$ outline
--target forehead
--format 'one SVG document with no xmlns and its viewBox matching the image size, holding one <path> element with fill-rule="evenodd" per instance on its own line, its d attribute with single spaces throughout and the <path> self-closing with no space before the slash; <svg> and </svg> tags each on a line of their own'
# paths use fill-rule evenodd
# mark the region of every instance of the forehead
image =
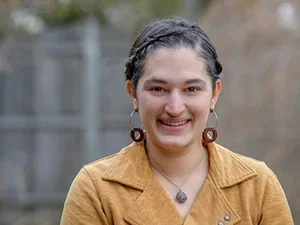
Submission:
<svg viewBox="0 0 300 225">
<path fill-rule="evenodd" d="M 141 78 L 146 78 L 150 76 L 170 78 L 174 79 L 185 78 L 195 78 L 200 77 L 204 78 L 206 76 L 206 61 L 202 58 L 197 55 L 195 51 L 187 48 L 169 49 L 165 48 L 161 48 L 156 50 L 150 54 L 146 57 L 144 70 Z"/>
</svg>

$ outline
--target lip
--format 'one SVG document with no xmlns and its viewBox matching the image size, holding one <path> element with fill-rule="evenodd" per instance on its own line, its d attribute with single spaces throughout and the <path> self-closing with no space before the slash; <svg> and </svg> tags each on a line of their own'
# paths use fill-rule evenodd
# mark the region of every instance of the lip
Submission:
<svg viewBox="0 0 300 225">
<path fill-rule="evenodd" d="M 160 119 L 156 122 L 158 122 L 158 126 L 164 130 L 169 131 L 174 131 L 172 132 L 178 131 L 176 132 L 184 130 L 190 123 L 192 121 L 188 119 L 179 119 L 173 120 L 167 119 L 165 120 L 161 119 Z M 172 123 L 174 125 L 171 125 Z M 168 125 L 169 123 L 170 125 Z"/>
<path fill-rule="evenodd" d="M 188 119 L 184 119 L 186 120 L 175 120 L 177 121 L 171 120 L 160 120 L 158 121 L 168 126 L 179 126 L 183 125 L 188 122 Z"/>
</svg>

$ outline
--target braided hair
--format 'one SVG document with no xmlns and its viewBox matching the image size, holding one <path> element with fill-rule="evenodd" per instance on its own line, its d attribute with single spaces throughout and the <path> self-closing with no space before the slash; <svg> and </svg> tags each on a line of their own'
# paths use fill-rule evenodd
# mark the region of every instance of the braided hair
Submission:
<svg viewBox="0 0 300 225">
<path fill-rule="evenodd" d="M 130 51 L 128 60 L 126 64 L 126 68 L 125 72 L 126 80 L 132 81 L 132 87 L 135 92 L 140 76 L 142 75 L 144 68 L 146 56 L 152 53 L 159 48 L 167 48 L 176 49 L 184 47 L 188 48 L 194 51 L 202 58 L 206 60 L 207 67 L 206 70 L 212 81 L 212 88 L 215 89 L 217 80 L 220 79 L 220 75 L 222 71 L 222 66 L 218 58 L 218 55 L 214 46 L 208 37 L 198 25 L 187 20 L 179 18 L 177 18 L 170 20 L 160 20 L 147 25 L 137 38 L 134 43 Z"/>
</svg>

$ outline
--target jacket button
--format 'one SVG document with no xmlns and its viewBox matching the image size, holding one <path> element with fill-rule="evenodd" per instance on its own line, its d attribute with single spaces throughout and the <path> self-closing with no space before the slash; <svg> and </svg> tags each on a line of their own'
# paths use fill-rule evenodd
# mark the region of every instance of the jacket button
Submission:
<svg viewBox="0 0 300 225">
<path fill-rule="evenodd" d="M 224 225 L 224 224 L 221 220 L 220 222 L 219 220 L 218 225 Z"/>
<path fill-rule="evenodd" d="M 224 217 L 225 221 L 230 221 L 231 219 L 232 218 L 228 215 L 227 215 Z"/>
</svg>

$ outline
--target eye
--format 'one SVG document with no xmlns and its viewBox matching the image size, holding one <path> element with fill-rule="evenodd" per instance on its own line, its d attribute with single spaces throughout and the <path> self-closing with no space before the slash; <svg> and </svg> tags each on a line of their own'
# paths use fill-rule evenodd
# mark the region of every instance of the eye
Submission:
<svg viewBox="0 0 300 225">
<path fill-rule="evenodd" d="M 159 87 L 154 87 L 150 88 L 151 91 L 158 92 L 162 92 L 163 90 L 163 88 Z"/>
<path fill-rule="evenodd" d="M 200 88 L 198 87 L 188 87 L 186 90 L 189 92 L 196 92 L 200 90 Z"/>
</svg>

